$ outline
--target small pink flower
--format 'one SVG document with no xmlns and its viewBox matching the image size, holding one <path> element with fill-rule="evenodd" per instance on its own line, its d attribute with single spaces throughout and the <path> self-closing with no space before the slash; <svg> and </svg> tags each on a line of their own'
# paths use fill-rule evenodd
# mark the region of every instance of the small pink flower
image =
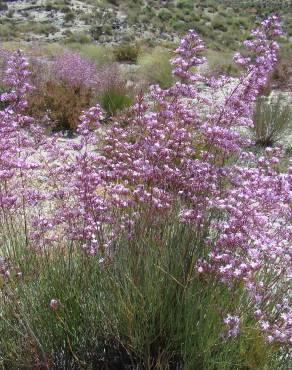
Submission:
<svg viewBox="0 0 292 370">
<path fill-rule="evenodd" d="M 268 335 L 266 339 L 268 343 L 272 343 L 274 341 L 274 337 L 270 335 L 269 336 Z"/>
<path fill-rule="evenodd" d="M 51 309 L 55 311 L 58 307 L 60 303 L 61 302 L 57 299 L 53 299 L 50 301 L 50 305 Z"/>
</svg>

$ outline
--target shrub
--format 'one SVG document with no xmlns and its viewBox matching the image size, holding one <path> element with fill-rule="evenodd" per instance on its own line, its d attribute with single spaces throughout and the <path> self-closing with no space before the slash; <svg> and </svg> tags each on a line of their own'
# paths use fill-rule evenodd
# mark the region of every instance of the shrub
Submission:
<svg viewBox="0 0 292 370">
<path fill-rule="evenodd" d="M 229 53 L 221 51 L 221 52 L 212 51 L 210 50 L 207 55 L 208 55 L 208 66 L 210 73 L 217 74 L 222 74 L 234 76 L 239 74 L 240 70 L 239 66 L 234 63 L 232 59 L 232 55 Z"/>
<path fill-rule="evenodd" d="M 75 17 L 75 14 L 72 12 L 67 12 L 64 18 L 65 23 L 66 22 L 70 22 L 74 21 Z"/>
<path fill-rule="evenodd" d="M 239 17 L 235 19 L 234 20 L 234 24 L 236 24 L 236 25 L 245 29 L 247 29 L 250 25 L 248 19 L 240 17 Z"/>
<path fill-rule="evenodd" d="M 102 79 L 100 89 L 98 95 L 98 101 L 105 112 L 110 116 L 115 116 L 119 112 L 128 107 L 133 103 L 133 90 L 132 92 L 127 88 L 126 83 L 120 76 L 120 72 L 117 66 L 114 65 L 103 69 L 101 72 Z"/>
<path fill-rule="evenodd" d="M 97 69 L 96 65 L 91 61 L 87 59 L 81 57 L 79 53 L 68 50 L 66 50 L 61 54 L 56 56 L 52 66 L 52 73 L 59 79 L 67 82 L 73 86 L 79 86 L 83 85 L 87 87 L 93 87 L 97 86 L 98 82 Z"/>
<path fill-rule="evenodd" d="M 212 25 L 214 29 L 219 30 L 225 32 L 227 31 L 227 28 L 225 24 L 225 20 L 218 17 L 215 17 L 212 21 Z"/>
<path fill-rule="evenodd" d="M 92 104 L 97 91 L 99 87 L 98 71 L 94 63 L 83 58 L 78 53 L 67 50 L 61 54 L 58 54 L 50 66 L 50 69 L 46 68 L 39 70 L 34 66 L 35 73 L 43 78 L 34 81 L 36 87 L 29 97 L 28 102 L 28 110 L 29 114 L 40 119 L 46 114 L 55 128 L 60 129 L 75 130 L 78 124 L 81 111 Z"/>
<path fill-rule="evenodd" d="M 94 40 L 99 40 L 100 37 L 103 33 L 103 26 L 99 25 L 94 25 L 90 27 L 90 33 Z"/>
<path fill-rule="evenodd" d="M 112 63 L 114 59 L 113 50 L 109 47 L 100 45 L 90 44 L 68 43 L 70 44 L 66 44 L 67 47 L 73 50 L 78 51 L 83 58 L 93 61 L 97 66 L 101 67 Z"/>
<path fill-rule="evenodd" d="M 70 13 L 71 11 L 70 7 L 68 6 L 64 6 L 60 8 L 60 11 L 66 14 Z"/>
<path fill-rule="evenodd" d="M 149 83 L 154 84 L 158 84 L 164 88 L 171 86 L 173 82 L 172 69 L 170 63 L 169 64 L 170 55 L 169 51 L 160 47 L 156 47 L 156 48 L 141 55 L 138 59 L 138 64 L 140 67 L 140 73 Z"/>
<path fill-rule="evenodd" d="M 50 12 L 51 11 L 57 10 L 58 9 L 54 6 L 48 3 L 44 5 L 46 6 L 44 7 L 46 11 Z"/>
<path fill-rule="evenodd" d="M 283 58 L 278 61 L 270 77 L 269 82 L 271 88 L 282 89 L 290 89 L 292 85 L 292 72 L 290 64 L 290 60 L 286 58 Z"/>
<path fill-rule="evenodd" d="M 194 9 L 194 3 L 192 1 L 188 0 L 181 0 L 177 1 L 177 8 L 181 9 L 185 9 L 192 10 Z"/>
<path fill-rule="evenodd" d="M 254 125 L 252 129 L 255 139 L 256 144 L 265 147 L 273 146 L 280 140 L 284 138 L 287 133 L 291 131 L 292 127 L 292 110 L 288 104 L 283 101 L 283 96 L 279 95 L 276 101 L 269 101 L 264 97 L 260 97 L 257 101 L 255 107 L 253 118 Z"/>
<path fill-rule="evenodd" d="M 121 43 L 123 44 L 116 45 L 113 49 L 114 56 L 117 61 L 125 62 L 136 62 L 139 52 L 139 48 L 137 45 L 130 43 Z"/>
<path fill-rule="evenodd" d="M 174 30 L 180 32 L 186 32 L 187 28 L 188 30 L 188 25 L 182 20 L 178 19 L 178 20 L 173 19 L 171 22 L 171 24 Z"/>
<path fill-rule="evenodd" d="M 208 27 L 203 24 L 197 24 L 196 26 L 196 30 L 200 35 L 204 36 L 208 36 L 210 32 Z"/>
<path fill-rule="evenodd" d="M 268 148 L 260 158 L 246 148 L 252 142 L 240 132 L 251 125 L 253 103 L 267 80 L 277 58 L 277 48 L 273 38 L 281 34 L 278 18 L 273 16 L 263 21 L 246 44 L 250 58 L 236 52 L 234 60 L 243 70 L 236 87 L 227 90 L 225 97 L 219 97 L 227 78 L 204 76 L 196 69 L 205 62 L 203 41 L 192 30 L 182 39 L 171 61 L 176 82 L 166 90 L 153 85 L 146 98 L 139 93 L 127 124 L 124 128 L 118 119 L 100 135 L 95 134 L 104 115 L 98 105 L 82 112 L 77 130 L 80 140 L 61 144 L 55 136 L 47 137 L 39 126 L 30 124 L 31 118 L 25 115 L 26 99 L 32 88 L 28 82 L 30 75 L 27 61 L 20 52 L 13 53 L 7 62 L 5 85 L 8 89 L 0 98 L 8 104 L 8 108 L 0 111 L 0 149 L 1 153 L 0 226 L 3 256 L 0 260 L 1 292 L 0 310 L 1 314 L 0 331 L 1 362 L 5 368 L 120 368 L 125 365 L 134 368 L 231 369 L 286 368 L 289 363 L 291 332 L 290 282 L 291 268 L 291 168 L 282 173 L 278 167 L 282 154 L 282 148 Z M 109 69 L 105 83 L 120 76 Z M 201 89 L 202 83 L 208 84 L 212 100 Z"/>
<path fill-rule="evenodd" d="M 28 99 L 28 113 L 42 122 L 44 119 L 44 113 L 49 120 L 50 130 L 66 130 L 75 131 L 78 125 L 80 113 L 83 109 L 88 107 L 92 104 L 94 95 L 92 89 L 83 85 L 77 85 L 73 86 L 69 83 L 65 81 L 60 81 L 52 79 L 41 84 L 38 88 L 32 92 Z"/>
<path fill-rule="evenodd" d="M 79 32 L 73 32 L 75 33 L 71 33 L 71 35 L 66 38 L 68 39 L 65 39 L 65 43 L 75 43 L 86 44 L 91 42 L 91 37 L 85 33 Z"/>
<path fill-rule="evenodd" d="M 172 12 L 166 8 L 161 8 L 158 13 L 158 17 L 163 21 L 167 21 L 171 19 L 172 17 Z"/>
<path fill-rule="evenodd" d="M 148 19 L 153 17 L 155 15 L 155 11 L 153 7 L 148 4 L 143 8 L 143 14 L 144 14 L 147 19 L 148 17 Z"/>
</svg>

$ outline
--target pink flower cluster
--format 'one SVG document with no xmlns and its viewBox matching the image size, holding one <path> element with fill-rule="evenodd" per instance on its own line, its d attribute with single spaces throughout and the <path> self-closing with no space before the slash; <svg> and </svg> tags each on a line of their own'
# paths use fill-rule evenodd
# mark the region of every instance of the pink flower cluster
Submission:
<svg viewBox="0 0 292 370">
<path fill-rule="evenodd" d="M 16 113 L 23 110 L 27 107 L 27 103 L 25 99 L 26 94 L 32 90 L 32 86 L 30 85 L 28 77 L 30 74 L 28 67 L 29 65 L 27 59 L 25 58 L 20 50 L 14 52 L 9 56 L 7 56 L 7 60 L 4 81 L 5 86 L 9 90 L 6 92 L 1 94 L 1 101 L 7 102 L 10 108 Z"/>
<path fill-rule="evenodd" d="M 204 80 L 201 75 L 197 73 L 192 71 L 192 67 L 195 67 L 206 62 L 206 58 L 200 55 L 200 52 L 204 50 L 204 46 L 202 41 L 199 37 L 194 30 L 190 30 L 186 36 L 182 39 L 179 46 L 175 51 L 176 57 L 171 60 L 171 63 L 175 68 L 172 73 L 183 81 L 192 83 L 197 81 Z"/>
<path fill-rule="evenodd" d="M 97 86 L 99 82 L 99 78 L 97 68 L 94 62 L 93 62 L 81 57 L 79 53 L 67 50 L 62 54 L 58 55 L 53 62 L 52 69 L 54 76 L 70 84 L 72 87 L 85 86 L 89 88 L 93 88 Z"/>
<path fill-rule="evenodd" d="M 227 317 L 223 320 L 228 330 L 227 332 L 227 336 L 230 337 L 235 337 L 239 333 L 240 327 L 239 329 L 240 320 L 238 316 L 235 316 L 227 315 Z"/>
<path fill-rule="evenodd" d="M 78 129 L 79 139 L 65 145 L 59 143 L 56 137 L 45 137 L 37 127 L 31 125 L 30 134 L 18 135 L 23 131 L 16 115 L 25 104 L 25 95 L 29 88 L 25 81 L 28 76 L 27 65 L 21 53 L 15 54 L 7 73 L 14 95 L 9 95 L 10 108 L 1 112 L 0 130 L 4 133 L 0 140 L 1 181 L 12 186 L 1 187 L 0 205 L 5 216 L 5 208 L 13 208 L 17 203 L 27 231 L 28 244 L 46 246 L 61 239 L 79 241 L 86 252 L 93 255 L 100 253 L 104 257 L 113 256 L 115 243 L 121 234 L 133 238 L 133 225 L 142 219 L 155 226 L 179 206 L 178 221 L 187 223 L 197 231 L 198 235 L 206 235 L 203 255 L 197 255 L 196 273 L 214 276 L 231 290 L 243 285 L 256 323 L 266 335 L 267 341 L 291 342 L 291 308 L 288 289 L 291 276 L 291 251 L 292 168 L 286 173 L 278 172 L 277 167 L 282 151 L 278 148 L 269 149 L 259 158 L 245 150 L 249 140 L 240 133 L 239 127 L 252 124 L 253 103 L 266 82 L 276 60 L 277 44 L 272 39 L 280 34 L 278 18 L 273 16 L 266 19 L 245 44 L 249 51 L 249 58 L 236 53 L 235 60 L 243 69 L 238 82 L 222 101 L 206 98 L 198 87 L 198 83 L 210 86 L 214 97 L 228 79 L 224 76 L 208 78 L 193 70 L 206 60 L 200 55 L 204 45 L 194 31 L 190 31 L 182 40 L 171 62 L 174 66 L 174 75 L 180 79 L 166 91 L 155 85 L 151 89 L 151 101 L 147 102 L 141 94 L 137 97 L 128 126 L 122 127 L 118 122 L 108 128 L 103 139 L 94 133 L 102 117 L 101 107 L 95 106 L 82 113 Z M 70 78 L 70 65 L 80 66 L 80 75 L 87 76 L 89 85 L 93 80 L 93 71 L 89 65 L 81 67 L 76 56 L 69 53 L 58 62 L 57 73 Z M 238 308 L 236 315 L 227 312 L 224 320 L 228 336 L 236 336 L 244 313 Z M 35 179 L 36 186 L 29 185 L 27 174 Z M 17 183 L 21 191 L 13 192 L 12 184 Z M 31 215 L 25 203 L 34 207 Z M 36 152 L 38 160 L 32 160 Z"/>
</svg>

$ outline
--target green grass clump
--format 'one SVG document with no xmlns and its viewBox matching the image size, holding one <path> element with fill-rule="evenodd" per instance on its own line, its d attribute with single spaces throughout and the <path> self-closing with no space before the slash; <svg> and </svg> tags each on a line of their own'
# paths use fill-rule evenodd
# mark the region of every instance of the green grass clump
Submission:
<svg viewBox="0 0 292 370">
<path fill-rule="evenodd" d="M 208 64 L 209 69 L 211 73 L 220 74 L 233 75 L 233 76 L 238 74 L 240 70 L 238 66 L 233 62 L 233 54 L 229 52 L 224 51 L 218 52 L 219 51 L 208 50 L 207 52 Z"/>
<path fill-rule="evenodd" d="M 18 31 L 12 26 L 8 24 L 0 24 L 0 35 L 1 41 L 8 41 L 12 40 L 19 35 Z"/>
<path fill-rule="evenodd" d="M 158 16 L 161 21 L 167 21 L 171 19 L 172 17 L 172 12 L 166 8 L 161 8 L 158 13 Z"/>
<path fill-rule="evenodd" d="M 188 226 L 179 224 L 175 218 L 171 217 L 164 224 L 151 225 L 142 219 L 134 233 L 135 237 L 130 239 L 122 235 L 113 247 L 114 254 L 110 260 L 100 260 L 101 255 L 89 256 L 83 253 L 79 245 L 70 244 L 37 252 L 23 247 L 20 241 L 13 247 L 7 249 L 5 255 L 11 270 L 10 278 L 1 278 L 2 298 L 0 302 L 0 360 L 3 368 L 48 368 L 53 369 L 106 368 L 210 370 L 219 369 L 266 369 L 277 348 L 267 346 L 247 311 L 241 322 L 241 332 L 236 338 L 230 339 L 222 336 L 224 329 L 222 319 L 226 313 L 234 311 L 239 304 L 244 305 L 244 293 L 240 287 L 235 290 L 229 289 L 212 276 L 199 277 L 194 269 L 197 259 L 206 253 L 203 236 L 196 233 Z M 59 304 L 54 309 L 49 306 L 52 299 L 58 300 Z M 15 265 L 22 275 L 11 271 Z"/>
<path fill-rule="evenodd" d="M 97 97 L 98 102 L 109 117 L 112 117 L 116 115 L 133 104 L 134 98 L 134 94 L 132 90 L 127 86 L 126 81 L 121 75 L 121 71 L 115 64 L 104 69 L 104 71 L 101 75 L 103 80 L 101 83 L 101 87 Z"/>
<path fill-rule="evenodd" d="M 105 46 L 88 43 L 84 44 L 75 42 L 76 43 L 67 43 L 66 46 L 67 47 L 74 50 L 78 51 L 83 58 L 89 59 L 93 61 L 99 66 L 104 66 L 113 62 L 114 58 L 114 56 L 111 48 Z"/>
<path fill-rule="evenodd" d="M 213 29 L 221 31 L 226 32 L 228 28 L 226 25 L 225 19 L 218 16 L 216 16 L 212 21 L 212 25 Z"/>
<path fill-rule="evenodd" d="M 178 0 L 176 6 L 178 7 L 176 8 L 187 10 L 185 9 L 189 10 L 193 10 L 194 6 L 194 2 L 189 0 Z"/>
<path fill-rule="evenodd" d="M 64 40 L 66 44 L 69 43 L 69 44 L 72 43 L 87 44 L 91 42 L 92 41 L 90 36 L 87 34 L 83 32 L 73 32 L 75 33 L 70 33 L 70 35 Z"/>
<path fill-rule="evenodd" d="M 280 140 L 286 137 L 284 135 L 291 133 L 292 125 L 292 110 L 288 103 L 285 103 L 283 96 L 279 95 L 276 101 L 267 101 L 267 98 L 263 96 L 258 99 L 256 103 L 253 118 L 254 125 L 252 131 L 256 145 L 264 147 L 272 146 Z"/>
<path fill-rule="evenodd" d="M 99 96 L 98 100 L 101 106 L 108 116 L 115 116 L 118 112 L 123 110 L 131 106 L 133 102 L 133 97 L 129 93 L 126 88 L 118 86 L 109 86 L 102 91 Z"/>
<path fill-rule="evenodd" d="M 145 53 L 139 56 L 138 60 L 138 64 L 140 67 L 140 72 L 142 76 L 147 81 L 152 84 L 158 84 L 164 88 L 171 86 L 174 80 L 172 73 L 172 69 L 171 65 L 169 61 L 171 56 L 169 51 L 166 48 L 157 47 L 152 50 Z"/>
<path fill-rule="evenodd" d="M 125 62 L 136 62 L 137 59 L 139 54 L 139 48 L 136 44 L 124 42 L 115 46 L 113 49 L 113 53 L 116 61 Z"/>
</svg>

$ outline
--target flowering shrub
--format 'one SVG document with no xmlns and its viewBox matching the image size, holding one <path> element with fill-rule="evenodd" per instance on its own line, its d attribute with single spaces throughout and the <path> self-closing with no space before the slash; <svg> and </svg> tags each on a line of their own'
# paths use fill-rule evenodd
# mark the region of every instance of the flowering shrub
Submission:
<svg viewBox="0 0 292 370">
<path fill-rule="evenodd" d="M 109 116 L 113 116 L 119 111 L 130 106 L 133 101 L 133 92 L 126 86 L 126 82 L 121 76 L 121 72 L 116 64 L 110 64 L 106 67 L 98 68 L 95 63 L 81 57 L 77 52 L 66 51 L 62 54 L 57 56 L 49 65 L 48 61 L 42 62 L 33 58 L 32 64 L 33 70 L 32 81 L 35 85 L 35 90 L 28 96 L 28 113 L 34 117 L 40 122 L 44 122 L 56 129 L 62 129 L 76 131 L 78 124 L 80 115 L 83 110 L 88 108 L 98 101 L 104 110 Z"/>
<path fill-rule="evenodd" d="M 102 269 L 109 268 L 109 284 L 113 290 L 111 299 L 125 299 L 115 311 L 107 330 L 116 330 L 126 342 L 133 335 L 129 348 L 144 340 L 125 330 L 132 327 L 134 318 L 140 311 L 123 310 L 128 304 L 124 289 L 128 289 L 142 307 L 152 307 L 144 299 L 152 291 L 156 306 L 160 307 L 151 280 L 156 278 L 162 293 L 168 295 L 164 281 L 169 279 L 175 283 L 170 300 L 177 311 L 180 305 L 173 304 L 174 297 L 197 304 L 198 297 L 207 297 L 210 309 L 208 318 L 221 333 L 217 333 L 225 341 L 242 335 L 246 337 L 255 332 L 260 342 L 275 343 L 284 348 L 291 343 L 291 305 L 289 308 L 289 280 L 291 276 L 291 167 L 286 174 L 277 169 L 281 156 L 281 148 L 267 149 L 263 156 L 257 157 L 246 149 L 251 142 L 241 133 L 240 128 L 252 125 L 253 104 L 265 84 L 277 58 L 277 45 L 273 38 L 281 34 L 278 18 L 273 15 L 261 23 L 260 27 L 252 32 L 252 38 L 244 43 L 249 52 L 248 58 L 236 52 L 233 60 L 243 68 L 236 85 L 230 87 L 228 76 L 205 77 L 194 69 L 204 62 L 202 41 L 194 31 L 190 31 L 181 41 L 171 61 L 178 81 L 166 90 L 152 85 L 149 102 L 140 93 L 131 109 L 126 127 L 116 123 L 109 127 L 102 140 L 95 133 L 103 114 L 98 105 L 82 112 L 77 130 L 80 139 L 62 146 L 55 137 L 48 138 L 32 124 L 30 136 L 21 129 L 21 122 L 29 119 L 23 115 L 26 95 L 30 87 L 25 81 L 28 76 L 27 65 L 20 53 L 13 55 L 13 68 L 6 71 L 13 90 L 3 97 L 11 104 L 1 114 L 5 138 L 1 145 L 2 180 L 11 187 L 5 186 L 1 198 L 3 214 L 17 204 L 23 219 L 27 246 L 35 248 L 36 252 L 57 245 L 62 250 L 64 243 L 77 242 L 91 259 Z M 163 352 L 155 352 L 173 333 L 156 312 L 147 311 L 151 319 L 146 316 L 145 325 L 158 322 L 162 327 L 160 333 L 154 332 L 147 354 L 152 353 L 156 367 L 163 358 Z M 59 316 L 66 305 L 66 298 L 53 292 L 50 297 L 45 297 L 46 305 L 50 298 L 53 312 L 59 303 L 57 318 L 68 338 L 73 334 Z M 207 303 L 203 300 L 195 309 L 197 317 L 192 325 L 202 327 L 208 332 L 201 306 Z M 123 248 L 128 248 L 132 259 L 123 265 L 130 270 L 124 275 L 119 266 Z M 23 173 L 27 173 L 35 180 L 35 187 L 19 185 L 20 192 L 12 192 L 14 184 L 28 179 Z M 213 95 L 207 99 L 197 86 L 203 83 L 211 89 Z M 223 100 L 215 99 L 223 86 L 229 88 Z M 219 343 L 207 348 L 216 357 Z M 128 324 L 116 329 L 117 317 Z M 156 247 L 148 252 L 145 248 L 148 242 Z M 183 319 L 176 310 L 174 323 Z M 148 273 L 149 283 L 138 268 Z M 204 352 L 205 342 L 200 344 L 200 351 Z M 188 368 L 195 368 L 199 363 L 191 363 Z M 103 143 L 96 152 L 98 139 Z M 19 64 L 23 71 L 18 79 Z M 104 299 L 106 288 L 98 299 Z M 59 72 L 67 74 L 65 66 Z M 147 269 L 144 260 L 152 264 Z M 171 235 L 174 228 L 179 235 Z M 70 269 L 76 264 L 70 260 Z M 168 260 L 170 255 L 177 260 Z M 32 158 L 37 154 L 38 162 Z M 71 341 L 68 345 L 72 353 Z"/>
<path fill-rule="evenodd" d="M 57 55 L 53 63 L 52 70 L 54 75 L 59 79 L 65 82 L 67 82 L 73 87 L 83 86 L 88 87 L 96 88 L 99 82 L 99 77 L 97 72 L 97 68 L 94 62 L 88 60 L 81 57 L 79 53 L 67 50 L 63 54 Z"/>
<path fill-rule="evenodd" d="M 203 43 L 193 31 L 189 32 L 175 52 L 176 56 L 171 60 L 175 75 L 181 80 L 165 91 L 154 85 L 151 94 L 156 111 L 151 111 L 141 96 L 134 107 L 134 118 L 125 129 L 116 124 L 109 130 L 99 156 L 86 151 L 88 130 L 79 148 L 83 154 L 76 156 L 74 172 L 78 174 L 77 183 L 71 187 L 78 200 L 73 211 L 79 225 L 83 225 L 80 230 L 74 222 L 73 237 L 85 241 L 86 249 L 93 253 L 110 250 L 110 242 L 116 239 L 121 229 L 131 231 L 131 227 L 143 217 L 154 225 L 171 210 L 178 201 L 182 206 L 180 217 L 182 222 L 191 223 L 198 233 L 206 232 L 206 225 L 210 229 L 204 253 L 207 257 L 197 260 L 197 272 L 214 274 L 232 288 L 243 282 L 250 297 L 259 325 L 269 333 L 269 340 L 287 341 L 291 339 L 291 314 L 287 310 L 287 305 L 279 300 L 279 292 L 289 279 L 291 257 L 289 221 L 291 204 L 291 175 L 278 173 L 273 165 L 279 161 L 278 152 L 268 151 L 265 156 L 258 159 L 243 150 L 250 141 L 233 128 L 252 125 L 252 105 L 268 77 L 276 60 L 277 45 L 271 38 L 280 34 L 279 22 L 274 16 L 261 23 L 261 28 L 252 32 L 254 38 L 245 42 L 251 56 L 245 57 L 236 52 L 234 60 L 244 68 L 238 83 L 229 93 L 223 102 L 212 101 L 203 97 L 196 88 L 197 81 L 207 83 L 216 91 L 226 82 L 226 78 L 207 78 L 194 71 L 193 67 L 203 63 L 205 59 L 200 54 L 203 49 Z M 254 161 L 254 165 L 228 165 L 229 158 L 236 155 L 243 164 L 245 160 Z M 196 102 L 198 108 L 202 102 L 209 106 L 209 114 L 193 108 Z M 274 268 L 263 278 L 263 272 L 267 271 L 272 263 Z M 72 211 L 62 209 L 63 215 L 72 215 Z M 212 217 L 214 211 L 220 211 L 220 218 Z M 267 305 L 268 312 L 257 315 Z M 238 320 L 228 320 L 229 325 L 235 321 L 238 325 Z M 230 334 L 238 331 L 230 329 Z M 100 117 L 98 109 L 96 119 Z M 82 120 L 88 116 L 86 112 Z"/>
<path fill-rule="evenodd" d="M 50 125 L 50 128 L 56 130 L 68 130 L 75 131 L 78 124 L 78 120 L 81 112 L 85 107 L 88 107 L 92 104 L 94 95 L 92 90 L 85 87 L 84 86 L 74 87 L 65 82 L 59 81 L 53 79 L 44 82 L 30 95 L 28 100 L 29 104 L 28 108 L 28 112 L 39 121 Z"/>
<path fill-rule="evenodd" d="M 6 71 L 4 79 L 5 86 L 9 89 L 9 92 L 1 94 L 1 101 L 8 102 L 10 109 L 16 113 L 24 110 L 27 106 L 27 102 L 24 97 L 32 90 L 32 86 L 28 83 L 28 77 L 30 73 L 28 70 L 28 63 L 26 59 L 22 54 L 21 51 L 16 51 L 9 56 L 7 62 Z"/>
<path fill-rule="evenodd" d="M 75 131 L 78 124 L 79 116 L 83 109 L 90 107 L 93 103 L 98 90 L 101 88 L 100 79 L 100 73 L 94 63 L 81 57 L 78 53 L 68 51 L 56 56 L 54 60 L 48 64 L 48 61 L 42 62 L 33 59 L 33 66 L 36 72 L 37 76 L 33 75 L 33 81 L 36 85 L 34 90 L 28 98 L 28 113 L 40 121 L 48 121 L 53 128 L 70 130 Z"/>
</svg>

